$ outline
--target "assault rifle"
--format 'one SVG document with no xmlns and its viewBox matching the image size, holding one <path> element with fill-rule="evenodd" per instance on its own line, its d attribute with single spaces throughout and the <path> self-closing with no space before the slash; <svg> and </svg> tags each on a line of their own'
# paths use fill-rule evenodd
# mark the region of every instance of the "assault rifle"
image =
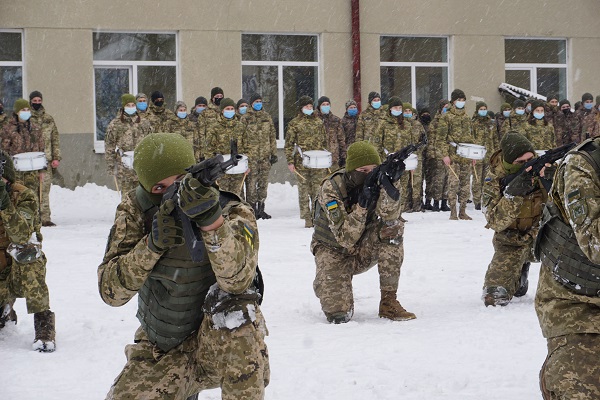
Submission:
<svg viewBox="0 0 600 400">
<path fill-rule="evenodd" d="M 397 151 L 388 155 L 383 163 L 372 170 L 367 177 L 364 184 L 371 190 L 375 197 L 378 197 L 382 186 L 388 194 L 393 200 L 398 201 L 400 194 L 398 190 L 394 185 L 400 178 L 405 170 L 405 166 L 404 161 L 413 153 L 427 144 L 427 136 L 422 134 L 421 141 L 416 144 L 412 143 Z"/>
<path fill-rule="evenodd" d="M 213 157 L 200 162 L 187 168 L 186 171 L 192 174 L 193 177 L 199 180 L 202 185 L 209 187 L 213 185 L 219 178 L 225 174 L 227 170 L 237 165 L 242 158 L 238 153 L 237 144 L 237 140 L 231 140 L 230 145 L 230 151 L 231 158 L 225 161 L 221 154 L 217 154 Z M 192 261 L 201 261 L 204 256 L 204 246 L 198 230 L 192 223 L 188 216 L 183 212 L 179 206 L 179 197 L 178 193 L 180 185 L 180 181 L 176 181 L 163 195 L 163 202 L 170 199 L 174 200 L 176 217 L 181 223 L 184 233 L 185 243 L 191 255 Z"/>
<path fill-rule="evenodd" d="M 548 164 L 552 164 L 564 157 L 568 152 L 576 146 L 576 142 L 573 142 L 547 151 L 542 155 L 532 159 L 523 165 L 518 172 L 506 176 L 500 180 L 502 191 L 514 179 L 521 174 L 524 173 L 530 174 L 532 178 L 535 177 L 540 177 L 541 170 Z M 540 180 L 547 192 L 550 190 L 552 182 L 548 178 Z M 526 172 L 528 167 L 532 167 L 530 171 Z"/>
</svg>

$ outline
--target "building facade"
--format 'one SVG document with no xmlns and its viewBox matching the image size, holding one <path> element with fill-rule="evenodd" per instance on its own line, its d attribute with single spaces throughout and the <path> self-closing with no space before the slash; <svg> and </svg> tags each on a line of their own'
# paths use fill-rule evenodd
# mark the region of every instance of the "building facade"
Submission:
<svg viewBox="0 0 600 400">
<path fill-rule="evenodd" d="M 112 185 L 105 172 L 102 154 L 104 130 L 117 111 L 121 93 L 163 91 L 168 108 L 181 99 L 191 106 L 197 96 L 210 97 L 210 88 L 220 86 L 235 101 L 256 91 L 262 93 L 266 109 L 274 117 L 279 148 L 285 143 L 285 126 L 297 111 L 293 103 L 302 95 L 327 96 L 332 100 L 332 113 L 343 115 L 345 102 L 358 93 L 364 109 L 369 91 L 380 91 L 384 102 L 394 94 L 418 107 L 433 107 L 456 87 L 467 93 L 467 110 L 472 113 L 476 101 L 485 100 L 493 111 L 504 101 L 497 88 L 503 81 L 544 95 L 557 94 L 574 102 L 585 92 L 600 94 L 594 66 L 600 65 L 600 12 L 594 0 L 580 0 L 566 6 L 561 2 L 506 0 L 498 2 L 432 0 L 417 2 L 355 0 L 305 1 L 276 0 L 226 1 L 191 0 L 142 2 L 74 0 L 43 2 L 25 0 L 5 2 L 0 18 L 0 95 L 9 113 L 15 98 L 27 96 L 33 89 L 43 92 L 46 110 L 54 116 L 61 133 L 63 159 L 58 176 L 64 186 L 72 187 L 90 182 Z M 361 43 L 353 47 L 353 32 Z M 354 8 L 360 18 L 352 18 Z"/>
</svg>

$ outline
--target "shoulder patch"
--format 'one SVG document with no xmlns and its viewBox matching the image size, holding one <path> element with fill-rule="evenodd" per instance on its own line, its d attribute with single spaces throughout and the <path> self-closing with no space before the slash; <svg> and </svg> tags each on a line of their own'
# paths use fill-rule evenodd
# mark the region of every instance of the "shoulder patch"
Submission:
<svg viewBox="0 0 600 400">
<path fill-rule="evenodd" d="M 330 211 L 335 209 L 338 208 L 338 204 L 336 200 L 335 200 L 328 202 L 326 205 L 327 209 Z"/>
<path fill-rule="evenodd" d="M 248 242 L 252 249 L 254 249 L 254 231 L 246 224 L 244 224 L 243 227 L 243 232 L 245 240 Z"/>
</svg>

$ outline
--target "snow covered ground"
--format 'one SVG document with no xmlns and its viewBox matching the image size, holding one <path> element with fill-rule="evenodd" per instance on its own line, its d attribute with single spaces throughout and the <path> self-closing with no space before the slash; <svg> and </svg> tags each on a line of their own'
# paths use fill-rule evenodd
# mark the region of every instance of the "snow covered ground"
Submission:
<svg viewBox="0 0 600 400">
<path fill-rule="evenodd" d="M 448 213 L 429 213 L 406 214 L 405 257 L 400 283 L 399 300 L 408 310 L 417 313 L 416 321 L 392 322 L 378 318 L 379 287 L 376 268 L 354 278 L 355 316 L 349 324 L 331 325 L 326 322 L 312 288 L 315 266 L 309 247 L 312 231 L 298 218 L 297 189 L 289 184 L 272 184 L 266 208 L 274 219 L 259 221 L 260 247 L 260 264 L 266 283 L 265 299 L 262 307 L 270 333 L 267 339 L 271 360 L 271 383 L 267 389 L 266 399 L 338 399 L 342 400 L 401 399 L 449 399 L 456 400 L 539 399 L 538 372 L 547 351 L 532 304 L 540 264 L 531 265 L 530 293 L 503 308 L 485 308 L 480 298 L 483 278 L 493 252 L 491 242 L 492 232 L 484 229 L 484 215 L 469 208 L 474 221 L 448 221 Z M 111 384 L 125 363 L 124 346 L 131 342 L 137 325 L 135 299 L 123 307 L 113 308 L 104 304 L 98 295 L 96 269 L 101 260 L 119 196 L 109 189 L 89 184 L 74 191 L 54 186 L 51 193 L 51 204 L 56 227 L 43 229 L 52 310 L 56 313 L 57 349 L 56 353 L 42 354 L 30 350 L 33 334 L 33 317 L 26 314 L 25 300 L 16 300 L 19 324 L 6 326 L 0 333 L 1 400 L 103 399 Z M 199 399 L 220 399 L 220 391 L 212 390 L 201 394 Z"/>
</svg>

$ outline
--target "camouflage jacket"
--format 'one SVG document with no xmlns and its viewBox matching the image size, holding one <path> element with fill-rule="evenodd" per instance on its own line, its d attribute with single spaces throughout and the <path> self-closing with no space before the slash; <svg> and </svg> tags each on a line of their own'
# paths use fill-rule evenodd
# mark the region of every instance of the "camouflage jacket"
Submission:
<svg viewBox="0 0 600 400">
<path fill-rule="evenodd" d="M 467 163 L 472 161 L 457 155 L 455 146 L 449 143 L 464 143 L 479 144 L 473 134 L 471 120 L 467 115 L 465 109 L 458 109 L 454 106 L 439 118 L 436 128 L 436 139 L 435 143 L 436 149 L 436 154 L 439 158 L 443 158 L 449 156 L 453 162 Z"/>
<path fill-rule="evenodd" d="M 374 109 L 370 104 L 367 109 L 360 113 L 357 119 L 355 138 L 356 141 L 369 140 L 375 134 L 378 127 L 380 118 L 385 117 L 385 112 L 382 107 L 378 109 Z"/>
<path fill-rule="evenodd" d="M 169 132 L 170 125 L 179 118 L 172 111 L 168 109 L 164 106 L 159 107 L 155 106 L 151 101 L 146 112 L 146 118 L 150 123 L 154 132 Z"/>
<path fill-rule="evenodd" d="M 500 138 L 504 137 L 509 131 L 515 131 L 524 135 L 525 135 L 525 131 L 527 123 L 527 114 L 519 115 L 512 111 L 510 117 L 506 118 L 500 129 Z"/>
<path fill-rule="evenodd" d="M 198 130 L 198 124 L 187 117 L 182 119 L 183 118 L 176 117 L 175 119 L 171 120 L 168 126 L 167 132 L 179 134 L 185 138 L 193 146 L 195 155 L 199 150 L 201 143 L 200 136 Z"/>
<path fill-rule="evenodd" d="M 549 122 L 542 120 L 535 120 L 533 125 L 528 123 L 526 126 L 525 135 L 529 141 L 533 144 L 534 149 L 539 150 L 545 150 L 552 149 L 556 147 L 556 139 L 553 125 Z"/>
<path fill-rule="evenodd" d="M 98 268 L 99 291 L 104 302 L 112 306 L 120 306 L 128 302 L 138 291 L 163 254 L 154 252 L 148 248 L 144 214 L 136 204 L 135 190 L 131 190 L 117 208 L 114 223 L 111 229 L 103 261 Z M 223 225 L 214 231 L 207 232 L 201 231 L 211 265 L 221 289 L 232 294 L 239 294 L 246 290 L 254 279 L 258 258 L 259 243 L 257 225 L 252 209 L 244 203 L 237 203 L 229 207 L 225 207 L 223 214 L 225 221 Z"/>
<path fill-rule="evenodd" d="M 8 118 L 6 114 L 0 114 L 0 131 L 1 133 L 4 127 L 8 121 Z"/>
<path fill-rule="evenodd" d="M 47 160 L 49 163 L 53 160 L 61 160 L 60 144 L 59 139 L 59 134 L 53 117 L 45 111 L 44 107 L 42 105 L 38 111 L 32 110 L 31 120 L 37 125 L 41 127 L 45 143 L 45 152 Z"/>
<path fill-rule="evenodd" d="M 270 156 L 277 154 L 276 135 L 275 127 L 272 119 L 269 113 L 263 110 L 257 111 L 250 108 L 246 114 L 241 119 L 241 123 L 245 126 L 244 137 L 246 152 L 250 162 L 257 160 L 269 159 Z"/>
<path fill-rule="evenodd" d="M 316 110 L 315 114 L 322 120 L 328 140 L 328 148 L 332 150 L 332 164 L 337 165 L 340 159 L 345 160 L 346 156 L 346 149 L 345 136 L 342 124 L 341 119 L 330 112 L 329 114 L 324 114 L 319 111 L 321 110 Z"/>
<path fill-rule="evenodd" d="M 349 146 L 356 141 L 356 133 L 358 118 L 357 116 L 349 116 L 347 112 L 346 112 L 341 121 L 344 132 L 345 138 L 345 143 L 346 145 L 345 152 Z"/>
<path fill-rule="evenodd" d="M 111 121 L 107 128 L 105 139 L 105 158 L 108 170 L 113 171 L 116 164 L 120 163 L 121 155 L 117 153 L 117 148 L 122 152 L 133 151 L 139 142 L 153 130 L 148 120 L 140 117 L 136 114 L 129 116 L 121 110 L 119 116 Z"/>
<path fill-rule="evenodd" d="M 382 160 L 386 158 L 388 153 L 392 153 L 396 151 L 410 143 L 417 143 L 419 138 L 419 137 L 414 138 L 413 123 L 409 120 L 402 117 L 395 117 L 387 113 L 379 121 L 379 125 L 374 135 L 371 136 L 370 141 L 375 147 L 379 153 Z"/>
<path fill-rule="evenodd" d="M 557 116 L 555 128 L 556 146 L 561 146 L 568 143 L 574 142 L 579 143 L 581 142 L 586 139 L 581 137 L 581 128 L 578 120 L 572 112 L 568 116 L 562 113 Z"/>
<path fill-rule="evenodd" d="M 238 141 L 238 154 L 246 154 L 246 146 L 244 142 L 244 131 L 245 127 L 240 121 L 235 118 L 229 119 L 225 118 L 221 113 L 216 118 L 207 121 L 206 132 L 206 146 L 202 153 L 203 157 L 208 158 L 213 157 L 214 154 L 230 154 L 231 150 L 230 141 L 233 139 Z"/>
<path fill-rule="evenodd" d="M 484 162 L 489 162 L 491 155 L 499 149 L 499 144 L 497 135 L 495 129 L 495 125 L 489 116 L 481 117 L 477 115 L 472 120 L 473 133 L 476 139 L 476 143 L 483 145 L 486 149 L 486 154 Z"/>
<path fill-rule="evenodd" d="M 591 110 L 585 109 L 583 106 L 582 108 L 576 111 L 575 112 L 575 117 L 578 119 L 581 130 L 580 135 L 583 141 L 584 140 L 588 138 L 587 133 L 585 129 L 585 119 L 591 114 L 593 109 Z"/>
<path fill-rule="evenodd" d="M 443 157 L 439 157 L 436 150 L 437 145 L 436 145 L 438 138 L 437 131 L 437 127 L 440 119 L 443 114 L 438 111 L 434 117 L 429 125 L 429 129 L 427 135 L 428 143 L 424 152 L 425 157 L 429 159 L 433 159 L 435 158 L 440 159 Z"/>
<path fill-rule="evenodd" d="M 30 120 L 25 122 L 18 122 L 18 116 L 14 115 L 4 127 L 1 135 L 2 141 L 1 148 L 10 155 L 13 156 L 16 154 L 30 152 L 44 152 L 45 148 L 44 147 L 45 142 L 41 128 L 36 124 Z"/>
<path fill-rule="evenodd" d="M 332 152 L 328 147 L 329 144 L 323 123 L 315 114 L 308 116 L 300 113 L 288 123 L 285 145 L 285 155 L 288 164 L 294 164 L 296 168 L 302 167 L 302 159 L 299 153 L 295 148 L 295 145 L 299 146 L 302 151 L 319 150 L 326 150 Z"/>
<path fill-rule="evenodd" d="M 9 243 L 22 245 L 28 243 L 33 233 L 35 233 L 38 241 L 42 242 L 41 225 L 37 196 L 32 190 L 18 183 L 13 183 L 9 192 L 10 201 L 8 207 L 0 212 L 0 251 L 5 251 Z"/>
<path fill-rule="evenodd" d="M 596 108 L 586 116 L 583 120 L 583 125 L 582 129 L 585 135 L 585 138 L 592 138 L 600 136 L 600 111 Z"/>
<path fill-rule="evenodd" d="M 514 231 L 515 245 L 522 245 L 523 237 L 535 238 L 538 230 L 538 224 L 541 218 L 543 205 L 548 195 L 537 179 L 535 184 L 538 189 L 528 196 L 505 196 L 501 181 L 507 174 L 502 162 L 502 151 L 500 150 L 491 155 L 489 172 L 484 180 L 482 204 L 485 208 L 485 215 L 487 222 L 486 228 L 499 232 Z"/>
</svg>

